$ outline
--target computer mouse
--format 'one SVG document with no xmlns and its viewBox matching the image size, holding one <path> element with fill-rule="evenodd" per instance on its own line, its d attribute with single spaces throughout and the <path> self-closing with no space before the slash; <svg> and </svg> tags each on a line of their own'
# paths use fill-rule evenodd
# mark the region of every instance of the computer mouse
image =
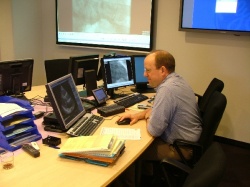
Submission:
<svg viewBox="0 0 250 187">
<path fill-rule="evenodd" d="M 115 122 L 119 125 L 129 125 L 131 120 L 130 118 L 126 118 L 121 121 L 120 121 Z"/>
</svg>

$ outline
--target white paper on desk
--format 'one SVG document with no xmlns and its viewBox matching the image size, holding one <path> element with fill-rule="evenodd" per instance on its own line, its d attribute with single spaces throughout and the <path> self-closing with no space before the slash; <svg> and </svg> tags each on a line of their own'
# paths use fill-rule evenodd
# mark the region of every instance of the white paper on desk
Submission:
<svg viewBox="0 0 250 187">
<path fill-rule="evenodd" d="M 102 127 L 100 134 L 103 135 L 108 134 L 112 134 L 117 136 L 118 138 L 126 140 L 140 140 L 141 136 L 141 134 L 140 129 L 126 128 L 116 128 L 106 127 Z"/>
<path fill-rule="evenodd" d="M 27 111 L 27 109 L 23 108 L 18 105 L 14 103 L 0 103 L 0 116 L 5 117 L 11 114 L 13 114 L 17 112 L 23 111 Z"/>
</svg>

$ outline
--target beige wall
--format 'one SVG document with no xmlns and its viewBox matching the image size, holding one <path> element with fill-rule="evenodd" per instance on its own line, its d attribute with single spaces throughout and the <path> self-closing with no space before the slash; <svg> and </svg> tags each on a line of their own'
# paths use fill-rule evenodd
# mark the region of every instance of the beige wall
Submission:
<svg viewBox="0 0 250 187">
<path fill-rule="evenodd" d="M 196 92 L 202 94 L 211 80 L 215 77 L 219 78 L 224 81 L 225 85 L 223 92 L 227 97 L 228 101 L 227 107 L 220 125 L 217 131 L 217 135 L 236 140 L 250 143 L 250 101 L 249 97 L 250 93 L 250 36 L 237 36 L 219 34 L 191 33 L 182 32 L 178 31 L 179 5 L 179 0 L 157 0 L 157 8 L 155 27 L 155 48 L 160 49 L 165 49 L 169 51 L 175 56 L 177 65 L 177 73 L 181 74 L 190 84 Z M 85 48 L 56 46 L 55 41 L 55 2 L 50 0 L 40 0 L 35 1 L 29 0 L 13 0 L 16 12 L 23 12 L 27 7 L 21 5 L 28 3 L 35 7 L 36 12 L 31 12 L 27 11 L 26 19 L 35 20 L 37 24 L 31 24 L 26 26 L 29 27 L 28 33 L 32 36 L 33 42 L 29 42 L 31 46 L 26 46 L 26 50 L 22 49 L 20 43 L 16 42 L 18 38 L 15 38 L 14 45 L 16 49 L 15 54 L 17 58 L 28 51 L 30 55 L 33 55 L 37 63 L 36 70 L 33 81 L 35 85 L 45 83 L 45 74 L 42 60 L 54 58 L 68 58 L 68 56 L 97 53 L 101 55 L 112 51 L 108 51 L 97 49 L 89 49 Z"/>
<path fill-rule="evenodd" d="M 14 57 L 13 37 L 12 23 L 11 1 L 9 0 L 1 0 L 0 3 L 0 60 L 6 60 L 13 59 Z"/>
</svg>

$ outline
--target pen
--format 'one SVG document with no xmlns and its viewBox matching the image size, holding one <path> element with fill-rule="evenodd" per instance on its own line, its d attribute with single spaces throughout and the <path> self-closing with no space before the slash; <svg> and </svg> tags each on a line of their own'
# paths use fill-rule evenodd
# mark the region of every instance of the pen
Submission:
<svg viewBox="0 0 250 187">
<path fill-rule="evenodd" d="M 148 105 L 138 104 L 137 107 L 139 109 L 145 109 L 150 108 L 152 107 Z"/>
<path fill-rule="evenodd" d="M 49 147 L 56 149 L 60 149 L 60 147 L 54 146 L 49 145 Z"/>
<path fill-rule="evenodd" d="M 150 103 L 154 101 L 155 96 L 151 97 L 148 101 Z"/>
</svg>

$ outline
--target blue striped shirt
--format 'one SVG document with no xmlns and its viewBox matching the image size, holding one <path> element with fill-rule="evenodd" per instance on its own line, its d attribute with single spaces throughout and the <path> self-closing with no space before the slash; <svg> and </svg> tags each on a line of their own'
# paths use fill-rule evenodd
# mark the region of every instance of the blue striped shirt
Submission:
<svg viewBox="0 0 250 187">
<path fill-rule="evenodd" d="M 196 99 L 194 93 L 192 89 L 182 77 L 175 73 L 170 73 L 156 89 L 156 94 L 150 118 L 149 117 L 148 131 L 152 136 L 156 137 L 160 137 L 166 142 L 171 144 L 176 139 L 182 139 L 191 141 L 196 142 L 200 136 L 202 129 L 201 124 L 201 120 Z"/>
</svg>

